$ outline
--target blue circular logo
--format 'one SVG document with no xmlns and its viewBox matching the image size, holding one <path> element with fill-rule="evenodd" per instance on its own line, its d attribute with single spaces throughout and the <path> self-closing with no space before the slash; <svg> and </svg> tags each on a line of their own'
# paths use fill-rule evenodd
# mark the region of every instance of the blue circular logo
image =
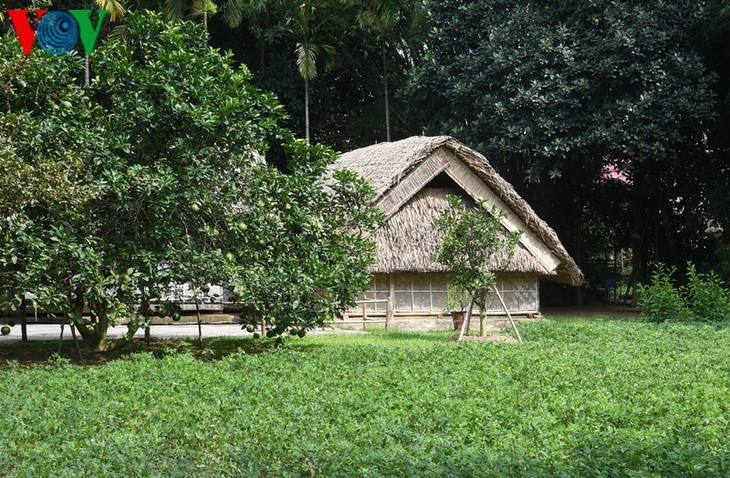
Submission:
<svg viewBox="0 0 730 478">
<path fill-rule="evenodd" d="M 59 11 L 49 11 L 42 16 L 37 25 L 36 38 L 39 45 L 44 51 L 54 55 L 62 55 L 72 50 L 75 46 L 79 37 L 79 31 L 78 26 L 73 16 L 65 12 Z"/>
</svg>

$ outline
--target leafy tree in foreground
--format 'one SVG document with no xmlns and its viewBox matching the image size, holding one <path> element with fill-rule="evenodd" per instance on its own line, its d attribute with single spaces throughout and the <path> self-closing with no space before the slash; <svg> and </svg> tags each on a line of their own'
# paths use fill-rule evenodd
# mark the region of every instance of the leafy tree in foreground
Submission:
<svg viewBox="0 0 730 478">
<path fill-rule="evenodd" d="M 106 41 L 95 53 L 95 77 L 89 89 L 78 88 L 70 79 L 79 77 L 81 63 L 72 56 L 52 58 L 36 52 L 26 59 L 32 71 L 18 74 L 16 84 L 50 101 L 24 103 L 16 91 L 3 90 L 0 124 L 11 122 L 16 110 L 30 119 L 4 137 L 3 147 L 36 167 L 46 158 L 33 150 L 39 139 L 26 131 L 37 122 L 40 133 L 57 128 L 64 135 L 47 139 L 46 151 L 75 153 L 76 167 L 68 177 L 70 186 L 90 193 L 61 209 L 49 204 L 12 209 L 0 227 L 0 267 L 7 286 L 36 294 L 38 305 L 67 311 L 89 348 L 106 349 L 106 329 L 121 319 L 131 319 L 131 331 L 148 320 L 150 304 L 167 294 L 172 283 L 228 282 L 256 317 L 265 313 L 279 334 L 293 327 L 299 333 L 342 308 L 368 284 L 366 269 L 372 258 L 372 245 L 359 234 L 370 229 L 378 216 L 367 203 L 371 191 L 362 180 L 347 174 L 328 179 L 323 173 L 335 154 L 324 147 L 306 145 L 278 126 L 283 114 L 274 97 L 251 86 L 249 70 L 233 68 L 229 57 L 204 47 L 202 28 L 190 23 L 165 23 L 159 14 L 130 14 L 126 28 L 126 42 Z M 280 145 L 287 160 L 287 175 L 268 165 L 263 157 L 273 144 Z M 41 176 L 29 175 L 32 184 Z"/>
</svg>

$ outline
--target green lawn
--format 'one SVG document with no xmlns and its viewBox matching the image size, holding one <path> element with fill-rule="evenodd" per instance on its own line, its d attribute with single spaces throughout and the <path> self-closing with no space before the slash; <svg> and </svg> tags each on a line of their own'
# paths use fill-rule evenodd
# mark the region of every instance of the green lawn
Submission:
<svg viewBox="0 0 730 478">
<path fill-rule="evenodd" d="M 524 345 L 447 342 L 444 334 L 371 333 L 366 335 L 319 336 L 293 341 L 289 347 L 253 355 L 235 354 L 219 361 L 201 361 L 183 352 L 157 358 L 152 354 L 140 354 L 97 366 L 4 367 L 0 372 L 0 399 L 5 407 L 0 419 L 0 476 L 270 476 L 730 476 L 730 328 L 701 325 L 659 325 L 630 321 L 549 320 L 523 327 Z M 233 339 L 219 339 L 208 344 L 230 348 Z"/>
</svg>

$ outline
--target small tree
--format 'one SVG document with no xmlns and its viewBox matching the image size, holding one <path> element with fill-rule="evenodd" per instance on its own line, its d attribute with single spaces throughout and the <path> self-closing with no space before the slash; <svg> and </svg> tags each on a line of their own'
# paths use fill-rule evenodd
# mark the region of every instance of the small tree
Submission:
<svg viewBox="0 0 730 478">
<path fill-rule="evenodd" d="M 480 335 L 484 335 L 484 323 L 487 307 L 487 299 L 496 282 L 496 277 L 492 269 L 504 268 L 511 259 L 520 236 L 520 232 L 506 232 L 501 222 L 505 214 L 494 207 L 490 207 L 483 201 L 478 201 L 475 207 L 467 209 L 462 198 L 455 196 L 447 196 L 451 207 L 442 213 L 436 220 L 437 227 L 445 234 L 434 258 L 438 262 L 448 267 L 451 284 L 453 289 L 465 291 L 480 310 Z"/>
</svg>

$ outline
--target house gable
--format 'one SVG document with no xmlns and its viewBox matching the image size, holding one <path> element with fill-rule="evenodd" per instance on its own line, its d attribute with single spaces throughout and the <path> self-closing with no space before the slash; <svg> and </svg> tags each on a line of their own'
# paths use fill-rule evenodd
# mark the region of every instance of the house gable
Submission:
<svg viewBox="0 0 730 478">
<path fill-rule="evenodd" d="M 520 244 L 548 271 L 554 273 L 561 262 L 551 251 L 547 245 L 532 231 L 518 215 L 507 206 L 491 188 L 486 184 L 463 162 L 445 147 L 439 147 L 425 160 L 408 174 L 380 199 L 377 204 L 388 220 L 395 214 L 412 198 L 432 180 L 442 172 L 448 175 L 463 191 L 476 200 L 483 200 L 488 205 L 504 212 L 504 216 L 501 221 L 506 230 L 510 232 L 521 231 Z"/>
</svg>

